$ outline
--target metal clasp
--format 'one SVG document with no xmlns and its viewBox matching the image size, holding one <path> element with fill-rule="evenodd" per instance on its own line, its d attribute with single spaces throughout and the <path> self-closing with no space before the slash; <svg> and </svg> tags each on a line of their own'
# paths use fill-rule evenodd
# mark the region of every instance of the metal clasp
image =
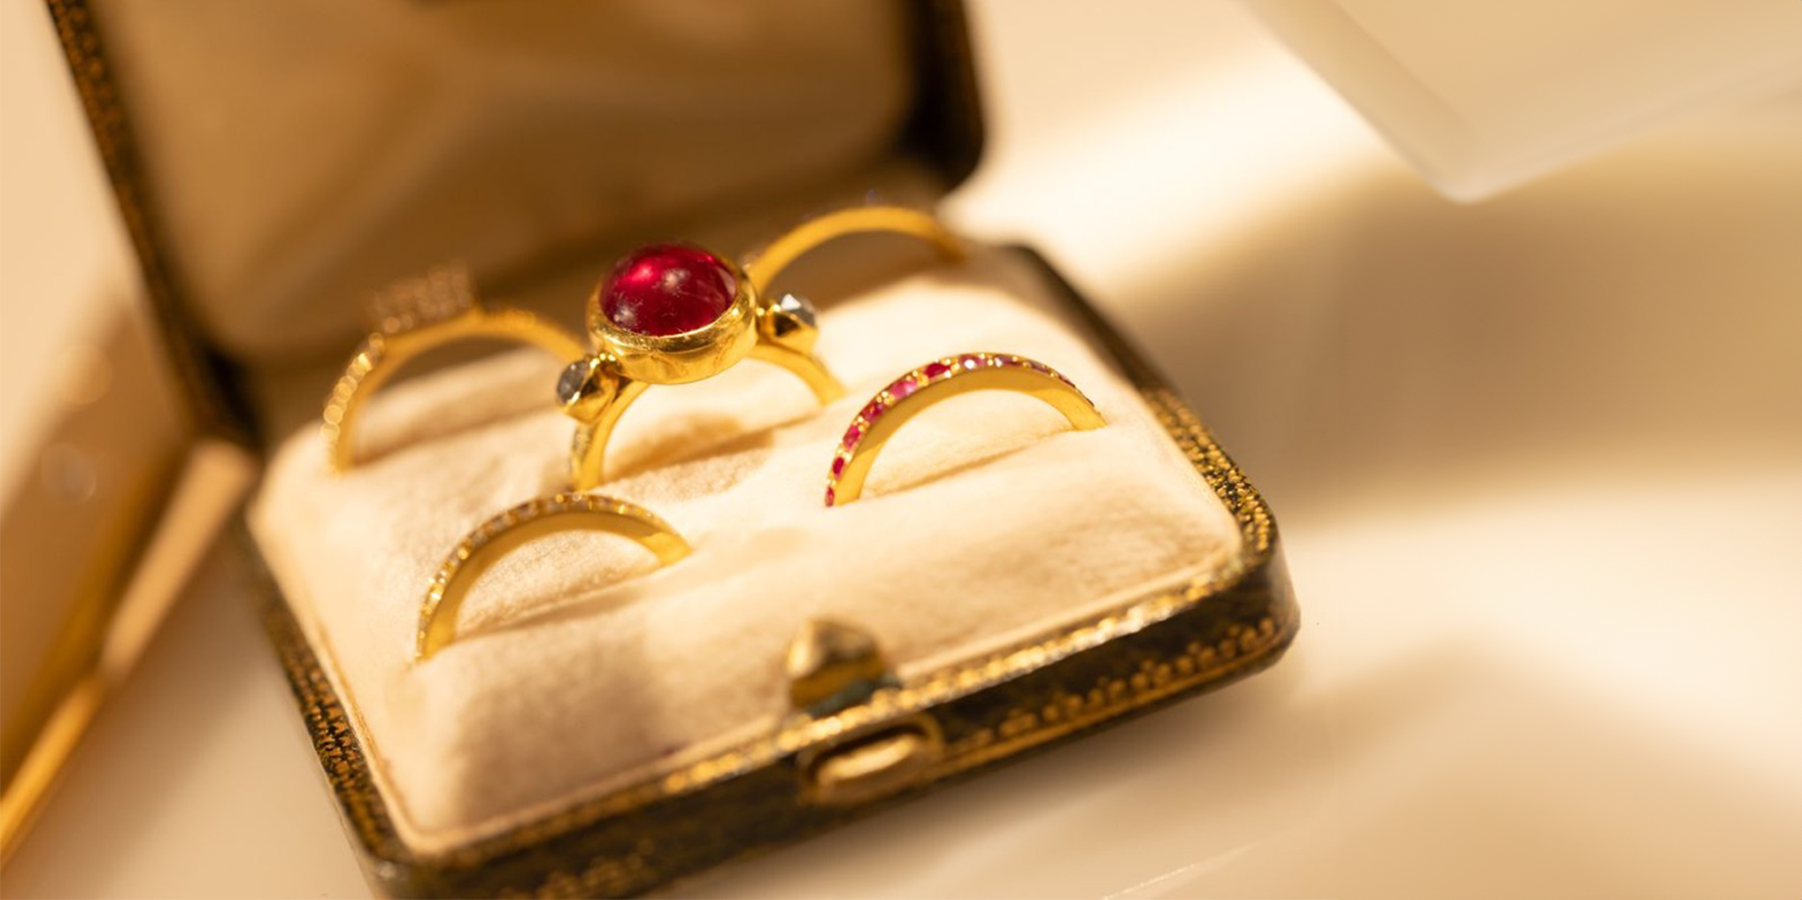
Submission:
<svg viewBox="0 0 1802 900">
<path fill-rule="evenodd" d="M 943 755 L 944 745 L 941 729 L 930 715 L 918 714 L 845 734 L 827 746 L 803 752 L 798 759 L 803 785 L 802 800 L 819 805 L 844 805 L 876 799 L 912 786 Z M 874 637 L 858 628 L 826 620 L 808 621 L 791 646 L 787 660 L 790 700 L 798 715 L 825 717 L 868 699 L 875 691 L 899 683 Z"/>
</svg>

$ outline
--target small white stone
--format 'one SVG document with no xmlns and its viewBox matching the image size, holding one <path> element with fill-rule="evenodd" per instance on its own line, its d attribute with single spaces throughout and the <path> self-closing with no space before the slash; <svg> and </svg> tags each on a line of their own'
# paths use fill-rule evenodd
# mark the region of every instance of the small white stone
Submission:
<svg viewBox="0 0 1802 900">
<path fill-rule="evenodd" d="M 817 328 L 817 312 L 811 302 L 801 296 L 791 293 L 786 293 L 774 303 L 774 310 L 792 317 L 809 328 Z"/>
</svg>

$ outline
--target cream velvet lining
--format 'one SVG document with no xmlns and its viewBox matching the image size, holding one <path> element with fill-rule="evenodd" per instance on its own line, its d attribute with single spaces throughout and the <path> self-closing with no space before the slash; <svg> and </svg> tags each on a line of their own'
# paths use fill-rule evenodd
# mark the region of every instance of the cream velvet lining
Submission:
<svg viewBox="0 0 1802 900">
<path fill-rule="evenodd" d="M 536 0 L 530 3 L 399 0 L 308 0 L 299 4 L 227 0 L 95 0 L 95 12 L 155 197 L 157 216 L 195 315 L 218 345 L 259 367 L 309 358 L 355 340 L 367 291 L 443 261 L 445 248 L 457 248 L 480 276 L 503 275 L 600 244 L 656 237 L 646 232 L 733 207 L 753 209 L 893 159 L 912 98 L 915 65 L 900 3 L 830 0 Z"/>
<path fill-rule="evenodd" d="M 771 727 L 787 710 L 781 658 L 805 619 L 826 615 L 872 631 L 907 677 L 1061 625 L 1134 593 L 1225 566 L 1239 551 L 1235 523 L 1162 430 L 1136 393 L 1054 309 L 1048 286 L 1016 256 L 987 253 L 971 263 L 901 280 L 850 299 L 823 314 L 820 351 L 850 387 L 850 396 L 820 411 L 792 375 L 752 361 L 697 385 L 652 388 L 621 423 L 602 492 L 643 504 L 665 517 L 695 545 L 692 556 L 654 572 L 645 553 L 621 538 L 556 536 L 528 546 L 480 581 L 463 612 L 464 637 L 421 666 L 410 663 L 411 640 L 423 588 L 444 554 L 476 523 L 560 483 L 571 426 L 546 400 L 556 365 L 527 350 L 497 356 L 394 386 L 366 411 L 392 437 L 424 430 L 450 406 L 475 427 L 398 446 L 341 478 L 326 476 L 320 441 L 311 427 L 282 444 L 250 513 L 254 534 L 353 718 L 401 834 L 421 853 L 446 848 L 674 766 Z M 937 407 L 905 428 L 879 460 L 862 501 L 829 511 L 820 502 L 827 463 L 852 414 L 891 377 L 936 356 L 974 349 L 1017 351 L 1059 367 L 1094 399 L 1111 424 L 1093 432 L 1073 433 L 1053 410 L 1019 394 L 977 393 Z"/>
</svg>

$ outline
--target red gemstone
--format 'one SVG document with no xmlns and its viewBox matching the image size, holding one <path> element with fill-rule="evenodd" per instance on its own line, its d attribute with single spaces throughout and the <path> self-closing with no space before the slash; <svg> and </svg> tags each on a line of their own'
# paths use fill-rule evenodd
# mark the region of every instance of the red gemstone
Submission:
<svg viewBox="0 0 1802 900">
<path fill-rule="evenodd" d="M 925 376 L 929 379 L 935 379 L 944 376 L 950 371 L 950 367 L 943 363 L 939 363 L 935 362 L 925 367 L 924 372 Z"/>
<path fill-rule="evenodd" d="M 919 387 L 917 382 L 911 375 L 896 381 L 887 388 L 888 393 L 898 400 L 910 395 Z"/>
<path fill-rule="evenodd" d="M 641 247 L 618 262 L 600 290 L 602 310 L 607 319 L 624 330 L 651 336 L 673 335 L 699 329 L 715 321 L 730 308 L 738 290 L 735 273 L 718 256 L 697 247 L 680 244 L 657 244 Z"/>
<path fill-rule="evenodd" d="M 846 462 L 845 457 L 835 457 L 831 467 L 831 473 L 834 478 L 840 476 L 844 468 Z"/>
<path fill-rule="evenodd" d="M 825 496 L 825 505 L 829 507 L 833 506 L 835 503 L 835 490 L 830 487 L 826 489 Z"/>
<path fill-rule="evenodd" d="M 886 409 L 879 398 L 871 401 L 862 411 L 863 418 L 872 422 Z"/>
<path fill-rule="evenodd" d="M 861 425 L 854 423 L 848 429 L 845 433 L 843 440 L 843 446 L 847 447 L 851 447 L 856 444 L 863 434 L 863 429 Z"/>
</svg>

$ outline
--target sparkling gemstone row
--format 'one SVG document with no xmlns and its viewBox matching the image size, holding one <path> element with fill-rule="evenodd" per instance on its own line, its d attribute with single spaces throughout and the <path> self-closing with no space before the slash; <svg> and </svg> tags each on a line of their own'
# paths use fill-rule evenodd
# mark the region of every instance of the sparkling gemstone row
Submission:
<svg viewBox="0 0 1802 900">
<path fill-rule="evenodd" d="M 1027 368 L 1074 386 L 1069 379 L 1043 363 L 1019 355 L 999 353 L 967 353 L 939 359 L 906 373 L 886 386 L 863 408 L 844 434 L 831 465 L 824 497 L 826 507 L 835 505 L 838 480 L 867 430 L 889 409 L 925 385 L 984 369 L 1005 368 Z"/>
</svg>

